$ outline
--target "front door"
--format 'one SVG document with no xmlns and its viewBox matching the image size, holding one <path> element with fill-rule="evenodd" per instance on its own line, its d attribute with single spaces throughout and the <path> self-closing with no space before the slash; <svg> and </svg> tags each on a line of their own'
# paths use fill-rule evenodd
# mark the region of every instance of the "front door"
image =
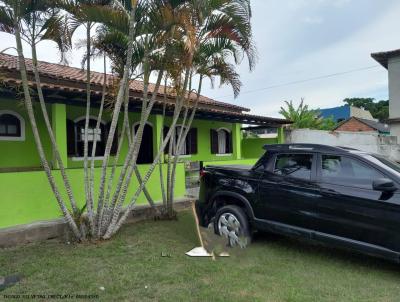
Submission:
<svg viewBox="0 0 400 302">
<path fill-rule="evenodd" d="M 146 124 L 144 128 L 142 140 L 140 147 L 139 152 L 137 159 L 137 163 L 140 164 L 148 164 L 153 162 L 153 131 L 151 126 L 147 124 Z M 139 125 L 136 125 L 134 129 L 136 134 L 137 128 L 138 130 Z"/>
</svg>

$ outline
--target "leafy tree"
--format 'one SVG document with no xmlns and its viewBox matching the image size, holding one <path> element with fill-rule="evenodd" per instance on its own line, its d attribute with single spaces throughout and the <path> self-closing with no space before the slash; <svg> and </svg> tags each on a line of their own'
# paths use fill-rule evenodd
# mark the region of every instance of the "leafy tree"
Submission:
<svg viewBox="0 0 400 302">
<path fill-rule="evenodd" d="M 381 121 L 387 120 L 389 117 L 389 101 L 387 100 L 381 100 L 377 102 L 376 102 L 374 98 L 347 98 L 343 100 L 343 102 L 351 106 L 357 107 L 358 108 L 362 108 L 369 111 L 373 117 Z"/>
<path fill-rule="evenodd" d="M 334 129 L 337 124 L 338 123 L 334 120 L 333 116 L 331 116 L 327 118 L 322 118 L 322 122 L 319 127 L 318 129 L 321 130 L 326 130 L 330 131 Z"/>
<path fill-rule="evenodd" d="M 319 111 L 310 109 L 308 105 L 304 103 L 303 97 L 297 109 L 294 105 L 292 101 L 285 101 L 286 108 L 282 107 L 279 113 L 289 120 L 293 122 L 290 126 L 293 129 L 300 129 L 304 128 L 326 130 L 332 130 L 336 124 L 332 117 L 325 119 L 319 117 Z"/>
</svg>

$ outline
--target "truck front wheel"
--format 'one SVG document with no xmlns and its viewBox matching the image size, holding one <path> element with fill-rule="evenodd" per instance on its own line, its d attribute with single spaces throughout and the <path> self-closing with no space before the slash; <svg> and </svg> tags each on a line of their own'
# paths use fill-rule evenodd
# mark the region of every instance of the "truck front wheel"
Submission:
<svg viewBox="0 0 400 302">
<path fill-rule="evenodd" d="M 216 214 L 214 222 L 214 230 L 216 234 L 226 237 L 228 241 L 229 246 L 233 247 L 235 246 L 239 246 L 243 248 L 249 244 L 251 240 L 251 233 L 248 219 L 246 215 L 242 209 L 238 206 L 234 205 L 228 205 L 219 209 Z"/>
</svg>

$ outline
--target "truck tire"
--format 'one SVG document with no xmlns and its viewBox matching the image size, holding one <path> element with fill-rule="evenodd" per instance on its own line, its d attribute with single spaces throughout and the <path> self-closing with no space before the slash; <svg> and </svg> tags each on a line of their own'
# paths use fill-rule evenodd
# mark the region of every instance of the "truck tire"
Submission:
<svg viewBox="0 0 400 302">
<path fill-rule="evenodd" d="M 248 218 L 242 208 L 238 206 L 234 205 L 228 205 L 219 209 L 216 214 L 214 222 L 214 230 L 217 235 L 224 236 L 228 239 L 228 245 L 232 247 L 237 246 L 243 248 L 247 246 L 251 241 L 251 232 Z"/>
</svg>

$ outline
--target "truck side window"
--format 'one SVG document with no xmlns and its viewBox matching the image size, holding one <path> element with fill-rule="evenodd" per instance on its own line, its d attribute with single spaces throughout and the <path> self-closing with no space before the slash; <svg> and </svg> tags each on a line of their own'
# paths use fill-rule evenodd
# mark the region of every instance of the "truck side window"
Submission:
<svg viewBox="0 0 400 302">
<path fill-rule="evenodd" d="M 326 183 L 335 184 L 346 186 L 366 188 L 372 189 L 372 183 L 374 179 L 386 177 L 384 175 L 375 169 L 359 161 L 345 156 L 333 155 L 322 155 L 321 180 Z"/>
<path fill-rule="evenodd" d="M 274 169 L 274 174 L 285 176 L 289 176 L 302 179 L 309 180 L 311 179 L 311 171 L 313 154 L 278 154 L 276 158 Z"/>
</svg>

